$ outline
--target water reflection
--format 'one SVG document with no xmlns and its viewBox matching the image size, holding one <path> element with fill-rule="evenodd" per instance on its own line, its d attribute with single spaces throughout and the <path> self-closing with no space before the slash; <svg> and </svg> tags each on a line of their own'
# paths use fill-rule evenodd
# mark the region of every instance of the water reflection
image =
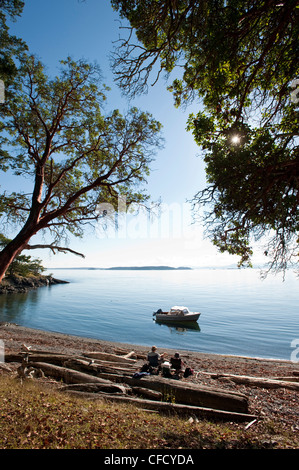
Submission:
<svg viewBox="0 0 299 470">
<path fill-rule="evenodd" d="M 0 321 L 12 323 L 17 323 L 22 324 L 28 314 L 33 313 L 34 306 L 38 304 L 40 296 L 40 290 L 33 290 L 26 293 L 8 294 L 0 295 Z"/>
<path fill-rule="evenodd" d="M 197 322 L 188 322 L 184 323 L 182 322 L 178 323 L 174 322 L 168 322 L 166 323 L 155 320 L 155 323 L 163 327 L 168 327 L 170 331 L 170 333 L 178 333 L 183 334 L 191 330 L 200 332 L 200 328 Z"/>
</svg>

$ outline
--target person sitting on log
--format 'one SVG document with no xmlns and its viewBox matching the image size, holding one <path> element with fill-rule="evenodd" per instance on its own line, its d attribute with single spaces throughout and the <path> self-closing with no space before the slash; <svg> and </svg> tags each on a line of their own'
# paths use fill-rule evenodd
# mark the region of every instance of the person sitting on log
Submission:
<svg viewBox="0 0 299 470">
<path fill-rule="evenodd" d="M 157 351 L 157 350 L 156 346 L 152 346 L 151 350 L 148 354 L 147 359 L 149 363 L 152 367 L 158 367 L 161 363 L 163 359 L 164 355 L 165 354 L 161 354 L 161 356 Z"/>
<path fill-rule="evenodd" d="M 171 359 L 170 358 L 171 368 L 175 370 L 175 374 L 179 376 L 183 374 L 182 368 L 184 364 L 181 358 L 180 359 L 180 355 L 177 351 Z"/>
<path fill-rule="evenodd" d="M 166 378 L 170 378 L 172 377 L 171 370 L 171 365 L 168 361 L 164 361 L 161 366 L 161 372 L 162 376 Z"/>
<path fill-rule="evenodd" d="M 152 373 L 157 372 L 158 374 L 161 369 L 161 364 L 163 360 L 164 356 L 164 353 L 160 354 L 157 351 L 157 350 L 156 346 L 152 346 L 151 350 L 148 354 L 147 357 L 147 361 L 149 362 L 142 367 L 142 371 L 148 371 Z"/>
</svg>

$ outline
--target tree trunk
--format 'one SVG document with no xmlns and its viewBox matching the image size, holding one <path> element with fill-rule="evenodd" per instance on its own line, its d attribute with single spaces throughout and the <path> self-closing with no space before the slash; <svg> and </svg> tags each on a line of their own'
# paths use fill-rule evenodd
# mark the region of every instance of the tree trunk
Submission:
<svg viewBox="0 0 299 470">
<path fill-rule="evenodd" d="M 8 243 L 0 253 L 0 284 L 3 279 L 7 270 L 16 257 L 24 250 L 28 243 L 31 237 L 34 235 L 35 231 L 29 229 L 28 225 L 23 228 L 15 238 Z"/>
<path fill-rule="evenodd" d="M 0 253 L 0 282 L 2 281 L 5 276 L 6 271 L 14 260 L 22 250 L 22 244 L 21 247 L 15 246 L 14 246 L 11 241 Z"/>
<path fill-rule="evenodd" d="M 22 228 L 13 240 L 10 241 L 0 253 L 0 282 L 2 281 L 8 268 L 13 261 L 27 246 L 31 237 L 44 227 L 44 224 L 39 224 L 40 212 L 42 208 L 41 202 L 41 197 L 44 178 L 44 169 L 42 167 L 36 169 L 34 190 L 33 192 L 31 208 L 27 220 Z"/>
</svg>

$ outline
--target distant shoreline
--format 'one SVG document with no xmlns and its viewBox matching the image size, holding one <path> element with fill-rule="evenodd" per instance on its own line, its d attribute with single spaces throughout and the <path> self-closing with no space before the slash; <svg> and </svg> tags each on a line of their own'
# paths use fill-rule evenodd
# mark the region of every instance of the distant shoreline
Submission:
<svg viewBox="0 0 299 470">
<path fill-rule="evenodd" d="M 115 267 L 105 268 L 103 269 L 110 270 L 190 270 L 193 268 L 187 267 L 179 267 L 161 266 L 139 266 L 141 267 L 135 266 L 127 267 Z"/>
<path fill-rule="evenodd" d="M 194 268 L 188 267 L 182 267 L 160 266 L 127 266 L 121 267 L 123 266 L 120 266 L 116 267 L 103 268 L 97 267 L 87 267 L 59 268 L 47 268 L 48 270 L 53 269 L 57 269 L 57 270 L 61 269 L 63 270 L 67 269 L 74 270 L 191 270 Z"/>
<path fill-rule="evenodd" d="M 12 275 L 6 277 L 0 285 L 0 295 L 7 294 L 13 294 L 26 293 L 31 290 L 36 289 L 40 287 L 49 286 L 57 284 L 67 284 L 70 282 L 54 278 L 50 275 L 46 276 L 42 275 L 37 276 L 33 275 L 23 277 L 21 276 Z M 118 266 L 120 267 L 100 268 L 89 267 L 85 268 L 46 268 L 46 271 L 63 269 L 78 270 L 109 270 L 115 271 L 119 270 L 123 271 L 134 270 L 147 270 L 145 271 L 154 270 L 190 270 L 193 268 L 185 267 L 155 266 L 128 266 L 124 267 Z"/>
</svg>

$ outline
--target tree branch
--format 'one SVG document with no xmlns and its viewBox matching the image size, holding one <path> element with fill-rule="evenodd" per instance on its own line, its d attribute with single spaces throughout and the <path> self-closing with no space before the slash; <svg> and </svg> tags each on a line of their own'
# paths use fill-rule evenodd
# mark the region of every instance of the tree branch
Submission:
<svg viewBox="0 0 299 470">
<path fill-rule="evenodd" d="M 26 245 L 24 249 L 28 250 L 37 249 L 42 249 L 47 248 L 52 250 L 53 254 L 56 254 L 55 251 L 62 252 L 64 253 L 69 252 L 78 256 L 85 258 L 85 255 L 81 253 L 75 251 L 69 248 L 65 247 L 61 247 L 50 244 L 48 245 L 44 245 L 38 244 L 36 245 Z"/>
</svg>

